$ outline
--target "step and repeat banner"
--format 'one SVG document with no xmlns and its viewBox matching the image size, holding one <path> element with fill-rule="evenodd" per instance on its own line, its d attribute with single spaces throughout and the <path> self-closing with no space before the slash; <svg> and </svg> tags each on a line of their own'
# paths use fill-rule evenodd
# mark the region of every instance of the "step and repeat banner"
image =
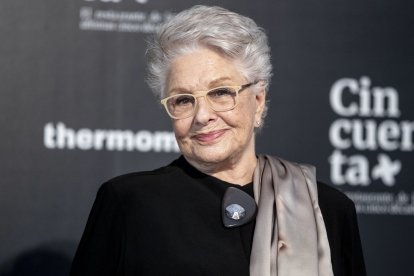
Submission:
<svg viewBox="0 0 414 276">
<path fill-rule="evenodd" d="M 285 0 L 237 1 L 87 0 L 53 1 L 4 0 L 0 4 L 0 177 L 0 275 L 66 275 L 98 188 L 106 179 L 128 172 L 153 169 L 169 163 L 180 155 L 168 117 L 145 83 L 145 50 L 147 38 L 166 20 L 176 13 L 195 4 L 219 5 L 251 17 L 268 32 L 271 44 L 274 73 L 269 93 L 270 107 L 264 128 L 257 138 L 257 152 L 276 155 L 292 160 L 316 165 L 319 179 L 345 192 L 356 204 L 368 274 L 377 276 L 396 275 L 413 275 L 414 223 L 414 30 L 413 2 L 400 0 L 392 1 L 297 1 Z"/>
</svg>

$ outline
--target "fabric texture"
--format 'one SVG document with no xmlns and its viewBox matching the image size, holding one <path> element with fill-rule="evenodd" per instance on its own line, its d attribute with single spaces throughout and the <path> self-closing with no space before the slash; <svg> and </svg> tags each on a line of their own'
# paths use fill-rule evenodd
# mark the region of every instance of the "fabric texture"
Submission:
<svg viewBox="0 0 414 276">
<path fill-rule="evenodd" d="M 254 175 L 254 196 L 258 206 L 258 211 L 254 233 L 252 251 L 250 261 L 250 276 L 283 276 L 287 275 L 304 276 L 333 276 L 329 244 L 323 217 L 318 204 L 315 168 L 307 165 L 300 165 L 274 157 L 265 155 L 259 156 L 257 166 Z"/>
<path fill-rule="evenodd" d="M 241 227 L 225 228 L 221 219 L 221 200 L 228 186 L 239 188 L 253 196 L 253 183 L 241 186 L 226 182 L 200 172 L 191 166 L 184 158 L 180 157 L 169 165 L 153 171 L 132 173 L 116 177 L 103 184 L 100 188 L 90 214 L 73 262 L 70 275 L 75 276 L 92 275 L 107 276 L 165 275 L 235 275 L 240 276 L 249 275 L 250 254 L 255 226 L 255 220 Z M 329 186 L 318 182 L 319 205 L 324 219 L 331 251 L 332 266 L 335 276 L 366 276 L 354 205 L 345 195 Z"/>
</svg>

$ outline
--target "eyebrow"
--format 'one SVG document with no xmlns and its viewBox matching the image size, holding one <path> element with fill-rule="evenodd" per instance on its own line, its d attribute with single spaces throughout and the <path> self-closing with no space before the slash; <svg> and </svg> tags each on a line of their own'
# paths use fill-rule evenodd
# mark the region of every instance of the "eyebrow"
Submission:
<svg viewBox="0 0 414 276">
<path fill-rule="evenodd" d="M 216 87 L 222 83 L 224 81 L 231 80 L 231 78 L 226 76 L 224 77 L 220 77 L 211 81 L 208 86 L 208 90 L 209 89 Z M 183 87 L 176 87 L 169 91 L 168 94 L 178 94 L 182 93 L 187 94 L 191 94 L 196 91 L 192 90 L 189 90 Z"/>
<path fill-rule="evenodd" d="M 220 85 L 223 81 L 230 80 L 232 79 L 229 77 L 221 77 L 216 79 L 215 79 L 209 83 L 209 88 L 213 88 L 218 85 Z"/>
</svg>

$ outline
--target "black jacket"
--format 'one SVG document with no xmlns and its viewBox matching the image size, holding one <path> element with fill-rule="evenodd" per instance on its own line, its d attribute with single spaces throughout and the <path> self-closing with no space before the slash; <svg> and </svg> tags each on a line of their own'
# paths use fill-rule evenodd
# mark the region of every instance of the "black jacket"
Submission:
<svg viewBox="0 0 414 276">
<path fill-rule="evenodd" d="M 253 195 L 252 184 L 238 186 L 201 173 L 192 167 L 181 157 L 168 166 L 149 172 L 132 173 L 115 178 L 102 185 L 99 191 L 70 271 L 72 276 L 88 275 L 111 276 L 120 275 L 249 275 L 249 260 L 255 221 L 237 228 L 224 228 L 221 219 L 221 201 L 224 191 L 231 186 L 240 188 Z M 340 192 L 322 183 L 318 183 L 319 204 L 324 218 L 331 250 L 332 263 L 335 276 L 365 275 L 365 270 L 355 210 L 353 202 Z"/>
</svg>

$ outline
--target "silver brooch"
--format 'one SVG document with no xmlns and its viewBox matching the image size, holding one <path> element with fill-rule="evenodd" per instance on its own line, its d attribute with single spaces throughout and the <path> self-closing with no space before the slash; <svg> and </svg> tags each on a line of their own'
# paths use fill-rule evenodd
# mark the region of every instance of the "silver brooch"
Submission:
<svg viewBox="0 0 414 276">
<path fill-rule="evenodd" d="M 232 205 L 228 205 L 225 209 L 225 213 L 227 217 L 232 219 L 234 220 L 238 220 L 244 217 L 245 217 L 245 213 L 246 213 L 244 208 L 238 204 L 230 204 Z"/>
</svg>

